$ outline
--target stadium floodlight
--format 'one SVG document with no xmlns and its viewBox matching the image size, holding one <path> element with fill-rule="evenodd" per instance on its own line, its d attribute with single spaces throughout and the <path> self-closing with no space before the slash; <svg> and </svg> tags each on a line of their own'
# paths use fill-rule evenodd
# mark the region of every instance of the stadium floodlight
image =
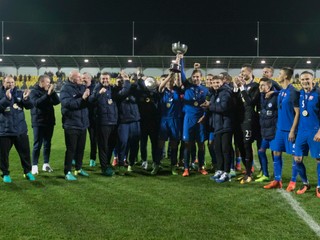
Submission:
<svg viewBox="0 0 320 240">
<path fill-rule="evenodd" d="M 44 59 L 41 59 L 41 62 L 44 62 L 42 63 L 46 62 L 46 59 L 42 58 Z"/>
<path fill-rule="evenodd" d="M 87 63 L 90 61 L 88 59 L 84 59 L 84 62 Z"/>
<path fill-rule="evenodd" d="M 255 41 L 258 41 L 258 39 L 259 38 L 255 37 Z"/>
<path fill-rule="evenodd" d="M 311 64 L 311 61 L 309 60 L 306 61 L 307 64 Z"/>
<path fill-rule="evenodd" d="M 1 63 L 3 61 L 1 57 L 0 60 Z"/>
<path fill-rule="evenodd" d="M 132 63 L 132 60 L 130 59 L 128 59 L 128 63 Z"/>
<path fill-rule="evenodd" d="M 222 62 L 220 60 L 216 60 L 216 63 L 219 64 Z"/>
<path fill-rule="evenodd" d="M 10 36 L 6 36 L 6 40 L 10 40 Z"/>
<path fill-rule="evenodd" d="M 132 39 L 136 41 L 137 39 L 137 37 L 132 37 L 134 38 Z"/>
<path fill-rule="evenodd" d="M 261 64 L 265 64 L 267 62 L 265 60 L 261 60 Z"/>
</svg>

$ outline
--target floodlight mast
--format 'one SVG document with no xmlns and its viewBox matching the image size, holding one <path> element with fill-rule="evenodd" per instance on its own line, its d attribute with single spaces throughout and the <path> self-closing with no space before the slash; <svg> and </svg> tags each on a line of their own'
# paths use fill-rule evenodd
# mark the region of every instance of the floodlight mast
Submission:
<svg viewBox="0 0 320 240">
<path fill-rule="evenodd" d="M 4 21 L 2 21 L 2 32 L 1 36 L 2 42 L 2 55 L 4 55 Z"/>
</svg>

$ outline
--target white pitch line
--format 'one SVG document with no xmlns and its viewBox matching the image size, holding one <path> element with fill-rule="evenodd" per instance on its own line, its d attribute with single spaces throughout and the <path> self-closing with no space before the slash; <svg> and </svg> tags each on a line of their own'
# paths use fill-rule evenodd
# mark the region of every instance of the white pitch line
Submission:
<svg viewBox="0 0 320 240">
<path fill-rule="evenodd" d="M 320 237 L 320 227 L 318 223 L 300 206 L 299 202 L 296 201 L 291 195 L 291 194 L 282 189 L 278 189 L 278 191 L 282 196 L 282 197 L 286 199 L 287 201 L 296 212 L 301 219 L 316 233 L 316 235 Z"/>
</svg>

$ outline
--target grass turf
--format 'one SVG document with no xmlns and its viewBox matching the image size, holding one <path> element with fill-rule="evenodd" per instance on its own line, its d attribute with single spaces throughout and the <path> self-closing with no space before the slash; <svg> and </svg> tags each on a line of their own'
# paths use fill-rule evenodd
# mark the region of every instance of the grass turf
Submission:
<svg viewBox="0 0 320 240">
<path fill-rule="evenodd" d="M 166 159 L 163 163 L 164 168 L 158 176 L 151 176 L 149 172 L 135 165 L 135 171 L 124 177 L 117 176 L 111 177 L 101 176 L 99 167 L 89 168 L 89 140 L 85 151 L 84 168 L 91 174 L 89 178 L 79 177 L 77 182 L 67 182 L 63 176 L 64 140 L 61 124 L 60 106 L 56 110 L 57 125 L 55 129 L 52 146 L 51 165 L 55 169 L 53 173 L 41 173 L 42 157 L 39 165 L 40 173 L 36 178 L 36 182 L 29 182 L 22 177 L 22 170 L 15 149 L 12 149 L 10 157 L 10 167 L 13 183 L 9 184 L 0 183 L 0 206 L 1 210 L 0 233 L 0 239 L 302 239 L 318 239 L 317 235 L 301 220 L 276 190 L 264 190 L 261 183 L 252 183 L 245 185 L 240 185 L 235 179 L 228 183 L 218 184 L 209 180 L 209 176 L 203 176 L 193 172 L 189 178 L 178 176 L 170 175 L 169 163 Z M 310 157 L 305 160 L 310 180 L 313 187 L 310 191 L 303 195 L 292 194 L 302 207 L 319 223 L 320 219 L 319 210 L 319 200 L 315 196 L 316 177 L 315 173 L 316 163 Z M 286 187 L 291 175 L 291 157 L 286 157 L 284 165 L 284 187 Z M 30 122 L 30 112 L 26 111 L 27 122 Z M 32 129 L 29 133 L 31 146 L 32 140 Z M 208 154 L 205 161 L 210 162 Z M 271 172 L 273 166 L 269 164 Z"/>
</svg>

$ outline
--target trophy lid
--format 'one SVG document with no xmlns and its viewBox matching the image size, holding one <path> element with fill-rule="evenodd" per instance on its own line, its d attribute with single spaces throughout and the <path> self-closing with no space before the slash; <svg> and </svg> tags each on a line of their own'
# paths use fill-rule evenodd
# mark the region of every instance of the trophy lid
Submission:
<svg viewBox="0 0 320 240">
<path fill-rule="evenodd" d="M 172 43 L 172 51 L 176 54 L 185 54 L 187 52 L 188 46 L 186 44 L 182 44 L 179 42 L 175 43 Z"/>
</svg>

